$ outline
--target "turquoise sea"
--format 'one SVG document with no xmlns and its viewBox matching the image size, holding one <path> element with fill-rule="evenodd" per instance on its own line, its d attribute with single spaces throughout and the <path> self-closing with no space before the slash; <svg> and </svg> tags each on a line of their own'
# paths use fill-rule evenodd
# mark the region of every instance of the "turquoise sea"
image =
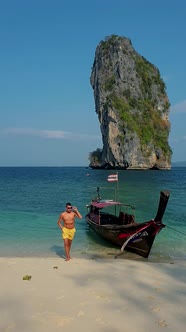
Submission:
<svg viewBox="0 0 186 332">
<path fill-rule="evenodd" d="M 120 253 L 118 249 L 99 239 L 88 227 L 85 222 L 86 206 L 95 195 L 97 185 L 104 188 L 103 197 L 111 200 L 116 184 L 107 182 L 108 175 L 114 173 L 113 171 L 93 170 L 83 167 L 0 167 L 0 257 L 12 256 L 23 257 L 32 256 L 43 257 L 62 257 L 64 253 L 60 230 L 57 225 L 58 216 L 65 207 L 65 203 L 69 201 L 78 208 L 83 216 L 82 220 L 77 219 L 76 224 L 77 231 L 72 246 L 72 256 L 77 257 L 103 258 L 113 258 L 115 254 Z M 156 237 L 149 259 L 151 261 L 158 261 L 181 260 L 186 259 L 186 168 L 177 167 L 169 171 L 118 171 L 119 199 L 136 206 L 136 221 L 145 221 L 155 217 L 159 201 L 159 194 L 162 189 L 170 190 L 171 194 L 163 220 L 167 226 Z M 133 258 L 132 254 L 126 253 L 123 258 Z"/>
</svg>

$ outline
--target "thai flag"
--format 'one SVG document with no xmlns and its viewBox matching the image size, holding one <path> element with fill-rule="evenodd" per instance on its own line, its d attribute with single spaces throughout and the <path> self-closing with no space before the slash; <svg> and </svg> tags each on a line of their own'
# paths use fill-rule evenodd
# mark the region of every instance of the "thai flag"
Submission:
<svg viewBox="0 0 186 332">
<path fill-rule="evenodd" d="M 108 176 L 107 181 L 112 182 L 117 182 L 118 180 L 118 174 L 112 174 Z"/>
</svg>

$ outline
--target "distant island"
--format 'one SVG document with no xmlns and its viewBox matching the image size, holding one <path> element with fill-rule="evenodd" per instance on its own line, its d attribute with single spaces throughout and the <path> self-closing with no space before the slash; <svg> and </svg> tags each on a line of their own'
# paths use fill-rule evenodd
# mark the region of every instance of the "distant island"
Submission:
<svg viewBox="0 0 186 332">
<path fill-rule="evenodd" d="M 172 162 L 172 167 L 186 167 L 186 161 L 181 161 L 179 162 Z"/>
<path fill-rule="evenodd" d="M 95 110 L 98 116 L 102 136 L 103 148 L 90 152 L 89 157 L 90 162 L 89 166 L 94 169 L 171 169 L 171 163 L 172 151 L 169 145 L 168 140 L 170 129 L 169 114 L 170 104 L 166 90 L 166 86 L 161 76 L 158 68 L 135 50 L 130 39 L 115 35 L 110 35 L 100 42 L 96 49 L 95 56 L 90 79 L 90 82 L 94 92 Z"/>
</svg>

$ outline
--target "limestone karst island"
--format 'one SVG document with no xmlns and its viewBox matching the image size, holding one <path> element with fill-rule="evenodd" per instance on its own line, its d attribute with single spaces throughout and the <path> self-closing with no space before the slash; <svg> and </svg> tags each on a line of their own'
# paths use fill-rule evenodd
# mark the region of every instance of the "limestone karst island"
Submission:
<svg viewBox="0 0 186 332">
<path fill-rule="evenodd" d="M 98 148 L 89 154 L 90 167 L 98 169 L 170 169 L 172 152 L 168 142 L 170 129 L 169 114 L 170 103 L 166 91 L 166 86 L 160 75 L 158 68 L 143 57 L 133 47 L 130 39 L 123 37 L 112 35 L 99 43 L 96 49 L 95 56 L 90 81 L 94 92 L 95 108 L 98 115 L 102 137 L 103 145 L 103 149 Z"/>
</svg>

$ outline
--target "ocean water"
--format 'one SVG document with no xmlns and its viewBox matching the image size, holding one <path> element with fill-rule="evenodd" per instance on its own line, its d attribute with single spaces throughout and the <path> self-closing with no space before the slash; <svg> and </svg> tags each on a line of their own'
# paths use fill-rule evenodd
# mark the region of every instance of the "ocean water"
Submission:
<svg viewBox="0 0 186 332">
<path fill-rule="evenodd" d="M 107 176 L 114 173 L 113 171 L 97 170 L 92 170 L 85 167 L 0 167 L 0 257 L 7 257 L 13 256 L 22 257 L 34 256 L 41 257 L 49 257 L 64 256 L 63 242 L 61 236 L 61 232 L 57 225 L 58 216 L 65 208 L 65 204 L 69 201 L 78 208 L 84 219 L 76 219 L 76 227 L 77 231 L 72 246 L 72 256 L 76 257 L 105 258 L 112 258 L 121 251 L 102 240 L 88 228 L 85 219 L 87 210 L 86 206 L 96 194 L 96 186 L 103 187 L 102 198 L 112 199 L 117 185 L 119 190 L 119 199 L 136 207 L 136 221 L 143 222 L 155 217 L 159 201 L 160 190 L 169 190 L 171 194 L 169 200 L 163 220 L 167 226 L 157 235 L 148 260 L 154 262 L 165 262 L 173 260 L 186 260 L 186 168 L 173 168 L 169 171 L 118 171 L 119 183 L 107 183 Z M 138 259 L 134 254 L 126 253 L 119 258 Z"/>
</svg>

